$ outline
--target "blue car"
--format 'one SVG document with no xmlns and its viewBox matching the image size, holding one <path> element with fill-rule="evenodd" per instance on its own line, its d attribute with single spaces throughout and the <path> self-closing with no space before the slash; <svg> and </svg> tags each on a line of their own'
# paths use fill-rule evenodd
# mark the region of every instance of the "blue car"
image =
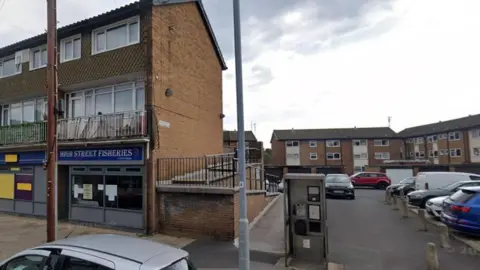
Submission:
<svg viewBox="0 0 480 270">
<path fill-rule="evenodd" d="M 469 234 L 480 235 L 480 186 L 470 187 L 462 188 L 443 201 L 441 220 L 449 227 L 455 230 Z"/>
</svg>

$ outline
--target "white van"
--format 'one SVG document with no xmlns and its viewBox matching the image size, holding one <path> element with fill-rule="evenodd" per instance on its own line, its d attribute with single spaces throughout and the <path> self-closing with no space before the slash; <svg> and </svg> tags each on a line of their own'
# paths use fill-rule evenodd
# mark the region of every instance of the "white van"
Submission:
<svg viewBox="0 0 480 270">
<path fill-rule="evenodd" d="M 459 172 L 419 172 L 415 178 L 415 189 L 420 190 L 425 189 L 425 184 L 428 183 L 428 189 L 435 189 L 443 187 L 456 182 L 463 181 L 476 180 L 480 180 L 480 175 L 476 174 Z"/>
</svg>

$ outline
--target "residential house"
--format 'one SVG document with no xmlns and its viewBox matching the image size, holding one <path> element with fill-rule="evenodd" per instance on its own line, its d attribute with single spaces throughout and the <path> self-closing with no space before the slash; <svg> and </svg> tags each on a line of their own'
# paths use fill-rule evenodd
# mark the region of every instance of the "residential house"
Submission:
<svg viewBox="0 0 480 270">
<path fill-rule="evenodd" d="M 380 164 L 385 160 L 401 158 L 401 148 L 402 140 L 397 138 L 396 133 L 388 127 L 374 127 L 370 128 L 350 128 L 328 129 L 308 129 L 274 130 L 271 138 L 272 152 L 272 164 L 279 166 L 305 166 L 316 167 L 318 172 L 325 172 L 322 168 L 331 167 L 339 168 L 339 171 L 350 174 L 362 170 L 366 166 Z"/>
<path fill-rule="evenodd" d="M 231 148 L 231 149 L 239 147 L 238 146 L 238 132 L 236 131 L 225 131 L 227 130 L 223 131 L 223 139 L 224 147 Z M 252 131 L 245 131 L 245 141 L 247 148 L 250 143 L 254 143 L 258 142 L 257 138 L 256 137 Z"/>
<path fill-rule="evenodd" d="M 478 115 L 468 115 L 470 116 L 419 126 L 411 127 L 401 131 L 397 134 L 404 139 L 405 145 L 405 151 L 407 159 L 429 159 L 432 163 L 441 165 L 479 163 L 480 161 L 480 114 Z"/>
<path fill-rule="evenodd" d="M 201 1 L 189 0 L 177 1 L 140 0 L 100 15 L 71 24 L 58 29 L 58 75 L 60 108 L 65 113 L 58 121 L 58 218 L 153 231 L 156 226 L 155 176 L 158 172 L 154 162 L 159 158 L 173 156 L 195 156 L 222 153 L 222 73 L 226 66 Z M 46 92 L 47 40 L 46 33 L 0 48 L 0 101 L 1 105 L 0 152 L 0 210 L 42 216 L 46 214 L 46 175 L 42 166 L 46 158 Z"/>
</svg>

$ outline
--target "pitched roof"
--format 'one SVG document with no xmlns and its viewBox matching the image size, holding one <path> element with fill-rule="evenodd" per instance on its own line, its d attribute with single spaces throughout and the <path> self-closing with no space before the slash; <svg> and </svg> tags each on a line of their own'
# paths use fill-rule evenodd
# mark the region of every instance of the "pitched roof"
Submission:
<svg viewBox="0 0 480 270">
<path fill-rule="evenodd" d="M 347 128 L 325 129 L 301 129 L 279 130 L 273 130 L 273 136 L 278 140 L 288 140 L 331 139 L 364 139 L 387 138 L 393 138 L 397 136 L 395 132 L 391 128 L 387 127 L 367 127 L 365 128 Z"/>
<path fill-rule="evenodd" d="M 233 142 L 238 141 L 237 131 L 223 131 L 223 140 Z M 245 131 L 245 141 L 257 141 L 257 139 L 253 132 L 251 131 Z"/>
<path fill-rule="evenodd" d="M 418 126 L 407 128 L 399 132 L 398 135 L 405 138 L 419 136 L 423 136 L 433 134 L 443 133 L 453 131 L 472 128 L 480 126 L 480 114 L 475 115 L 470 115 L 465 117 L 434 123 Z"/>
<path fill-rule="evenodd" d="M 196 3 L 217 55 L 223 70 L 227 70 L 227 67 L 219 46 L 201 0 L 171 0 L 167 1 L 163 0 L 139 0 L 93 17 L 89 18 L 61 27 L 57 29 L 57 34 L 59 38 L 65 37 L 81 29 L 89 27 L 96 27 L 103 23 L 111 21 L 120 16 L 126 16 L 138 12 L 142 9 L 153 4 L 158 5 L 178 4 L 181 3 L 194 2 Z M 15 43 L 0 48 L 0 56 L 4 56 L 12 54 L 17 51 L 41 45 L 47 41 L 46 32 Z"/>
</svg>

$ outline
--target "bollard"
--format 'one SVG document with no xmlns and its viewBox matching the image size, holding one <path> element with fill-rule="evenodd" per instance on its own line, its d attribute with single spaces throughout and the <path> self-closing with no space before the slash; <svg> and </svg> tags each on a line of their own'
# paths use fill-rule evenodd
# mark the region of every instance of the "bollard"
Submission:
<svg viewBox="0 0 480 270">
<path fill-rule="evenodd" d="M 385 192 L 385 204 L 390 204 L 389 199 L 389 193 L 388 188 Z"/>
<path fill-rule="evenodd" d="M 428 226 L 427 221 L 425 215 L 425 210 L 423 209 L 418 209 L 418 215 L 420 223 L 420 226 L 419 231 L 428 231 Z"/>
<path fill-rule="evenodd" d="M 402 198 L 401 200 L 402 208 L 402 217 L 404 218 L 408 218 L 409 214 L 409 212 L 407 200 L 406 198 Z"/>
<path fill-rule="evenodd" d="M 400 188 L 400 197 L 403 198 L 405 196 L 403 187 L 401 190 Z"/>
<path fill-rule="evenodd" d="M 397 198 L 398 197 L 394 196 L 392 198 L 392 210 L 398 210 L 398 207 Z"/>
<path fill-rule="evenodd" d="M 451 247 L 450 244 L 449 230 L 447 226 L 444 224 L 439 224 L 440 232 L 440 246 L 443 248 L 447 248 L 447 249 Z"/>
<path fill-rule="evenodd" d="M 427 265 L 427 270 L 439 270 L 439 263 L 437 251 L 435 244 L 431 242 L 430 241 L 427 245 L 427 251 L 426 255 Z"/>
</svg>

